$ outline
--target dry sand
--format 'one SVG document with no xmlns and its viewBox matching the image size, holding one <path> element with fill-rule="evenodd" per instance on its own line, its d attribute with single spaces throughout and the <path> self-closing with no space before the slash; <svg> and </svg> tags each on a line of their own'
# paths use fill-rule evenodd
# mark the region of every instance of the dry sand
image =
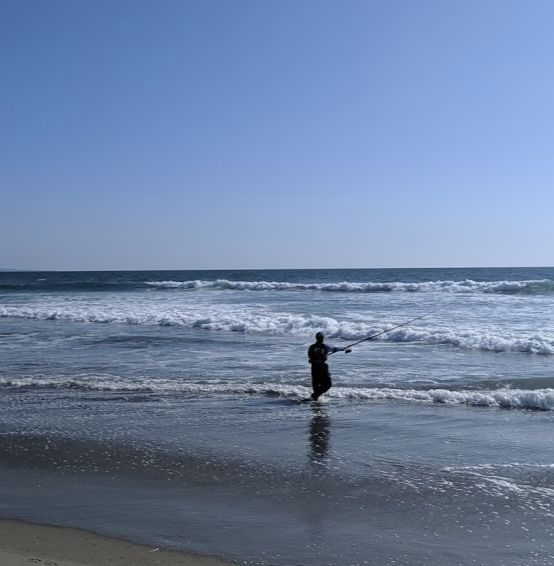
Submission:
<svg viewBox="0 0 554 566">
<path fill-rule="evenodd" d="M 76 529 L 31 524 L 9 520 L 0 520 L 0 566 L 228 566 L 232 564 L 212 557 L 204 557 L 145 546 Z"/>
</svg>

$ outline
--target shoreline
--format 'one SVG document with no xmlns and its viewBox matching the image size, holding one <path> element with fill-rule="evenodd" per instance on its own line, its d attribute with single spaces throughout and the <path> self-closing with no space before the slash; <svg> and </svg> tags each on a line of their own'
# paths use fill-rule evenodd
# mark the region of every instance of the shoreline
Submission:
<svg viewBox="0 0 554 566">
<path fill-rule="evenodd" d="M 39 566 L 230 566 L 235 564 L 212 556 L 204 556 L 139 544 L 125 540 L 97 534 L 93 532 L 70 527 L 62 527 L 30 523 L 9 519 L 0 519 L 0 565 L 5 566 L 28 566 L 32 564 Z"/>
</svg>

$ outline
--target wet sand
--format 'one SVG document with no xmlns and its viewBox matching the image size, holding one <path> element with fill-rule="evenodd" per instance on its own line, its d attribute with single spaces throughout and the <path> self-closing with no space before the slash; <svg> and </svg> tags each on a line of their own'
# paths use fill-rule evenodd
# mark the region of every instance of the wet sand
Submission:
<svg viewBox="0 0 554 566">
<path fill-rule="evenodd" d="M 207 557 L 166 550 L 155 547 L 141 545 L 118 539 L 102 536 L 82 530 L 31 524 L 9 520 L 0 520 L 0 565 L 5 566 L 214 566 L 230 566 L 231 562 L 225 562 L 214 557 Z"/>
</svg>

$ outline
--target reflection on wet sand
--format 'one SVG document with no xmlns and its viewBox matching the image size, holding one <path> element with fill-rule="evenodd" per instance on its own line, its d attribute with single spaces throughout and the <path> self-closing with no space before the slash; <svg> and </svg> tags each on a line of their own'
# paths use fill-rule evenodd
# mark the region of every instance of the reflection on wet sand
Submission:
<svg viewBox="0 0 554 566">
<path fill-rule="evenodd" d="M 325 407 L 317 403 L 313 403 L 311 409 L 312 413 L 309 430 L 310 448 L 310 452 L 309 459 L 311 464 L 324 464 L 328 457 L 329 447 L 330 423 L 330 418 Z"/>
</svg>

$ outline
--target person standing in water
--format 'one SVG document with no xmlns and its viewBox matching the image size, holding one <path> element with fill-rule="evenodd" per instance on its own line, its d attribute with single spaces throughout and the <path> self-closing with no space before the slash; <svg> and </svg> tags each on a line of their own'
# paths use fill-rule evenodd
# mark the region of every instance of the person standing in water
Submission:
<svg viewBox="0 0 554 566">
<path fill-rule="evenodd" d="M 331 377 L 327 360 L 328 355 L 343 350 L 348 354 L 352 350 L 335 347 L 331 347 L 324 343 L 324 334 L 318 331 L 316 335 L 316 342 L 309 347 L 308 352 L 308 356 L 311 366 L 312 386 L 313 392 L 311 396 L 311 400 L 318 400 L 318 398 L 332 387 Z"/>
</svg>

